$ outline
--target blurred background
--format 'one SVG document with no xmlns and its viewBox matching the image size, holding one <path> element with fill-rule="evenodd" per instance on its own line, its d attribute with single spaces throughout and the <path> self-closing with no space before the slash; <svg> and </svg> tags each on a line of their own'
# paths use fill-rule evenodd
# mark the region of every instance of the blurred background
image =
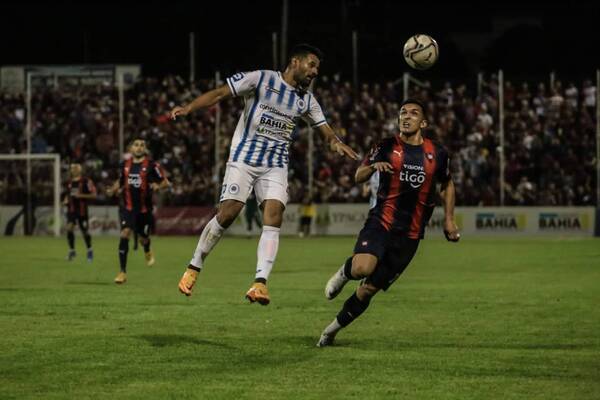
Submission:
<svg viewBox="0 0 600 400">
<path fill-rule="evenodd" d="M 115 205 L 117 200 L 104 197 L 104 188 L 115 179 L 118 162 L 123 158 L 128 139 L 137 134 L 147 139 L 152 156 L 163 164 L 174 184 L 173 190 L 157 198 L 159 207 L 215 206 L 232 135 L 243 105 L 239 99 L 228 100 L 215 107 L 172 123 L 167 116 L 169 110 L 218 85 L 235 72 L 259 69 L 284 69 L 290 47 L 304 41 L 323 49 L 326 56 L 313 90 L 331 125 L 347 143 L 364 155 L 378 139 L 394 134 L 399 102 L 410 95 L 426 103 L 431 124 L 426 134 L 439 140 L 450 150 L 459 206 L 579 206 L 596 207 L 599 201 L 598 160 L 600 130 L 598 94 L 600 59 L 599 2 L 543 5 L 526 2 L 491 1 L 477 6 L 466 2 L 412 4 L 390 1 L 339 0 L 330 2 L 281 0 L 254 2 L 135 3 L 113 2 L 4 3 L 0 8 L 0 32 L 6 40 L 0 41 L 0 154 L 0 204 L 27 208 L 56 205 L 57 184 L 53 166 L 57 163 L 64 181 L 69 161 L 79 160 L 99 188 L 98 205 Z M 304 125 L 291 146 L 290 201 L 297 204 L 308 197 L 317 204 L 367 203 L 370 195 L 368 186 L 354 186 L 353 175 L 357 165 L 326 152 L 324 143 Z M 403 43 L 415 33 L 428 33 L 438 41 L 441 59 L 428 71 L 412 71 L 402 58 Z M 61 160 L 23 158 L 13 157 L 24 154 L 57 154 Z"/>
</svg>

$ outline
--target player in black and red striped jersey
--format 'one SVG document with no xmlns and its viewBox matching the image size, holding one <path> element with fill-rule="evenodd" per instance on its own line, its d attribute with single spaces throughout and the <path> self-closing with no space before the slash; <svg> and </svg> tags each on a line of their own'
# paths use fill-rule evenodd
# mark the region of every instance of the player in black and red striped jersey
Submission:
<svg viewBox="0 0 600 400">
<path fill-rule="evenodd" d="M 145 140 L 137 137 L 131 143 L 130 148 L 131 158 L 120 163 L 119 170 L 119 178 L 107 191 L 108 195 L 120 194 L 120 211 L 121 228 L 119 250 L 120 271 L 114 281 L 118 284 L 126 283 L 127 278 L 126 274 L 127 258 L 129 246 L 129 239 L 132 232 L 137 233 L 143 246 L 147 265 L 152 266 L 155 261 L 153 253 L 150 248 L 150 229 L 153 217 L 152 213 L 153 209 L 152 198 L 155 191 L 168 188 L 170 184 L 163 169 L 160 164 L 148 158 Z"/>
<path fill-rule="evenodd" d="M 93 259 L 93 254 L 91 238 L 89 231 L 88 202 L 95 199 L 97 194 L 94 182 L 88 177 L 82 176 L 82 167 L 80 163 L 74 162 L 69 165 L 70 175 L 70 179 L 66 182 L 63 200 L 63 204 L 67 207 L 67 235 L 69 250 L 67 260 L 72 261 L 76 255 L 74 244 L 75 240 L 74 234 L 75 224 L 78 224 L 85 241 L 87 249 L 87 259 L 90 263 Z"/>
<path fill-rule="evenodd" d="M 322 347 L 333 344 L 336 334 L 364 312 L 369 305 L 371 298 L 380 290 L 387 290 L 406 268 L 415 254 L 434 207 L 439 185 L 445 213 L 444 231 L 447 239 L 456 243 L 460 237 L 454 218 L 455 190 L 449 171 L 449 156 L 445 148 L 422 135 L 422 130 L 428 126 L 424 108 L 418 100 L 406 100 L 401 105 L 399 117 L 399 133 L 378 143 L 356 171 L 355 179 L 357 183 L 366 182 L 375 172 L 379 173 L 377 198 L 357 239 L 354 249 L 354 253 L 330 279 L 326 284 L 325 295 L 330 300 L 336 297 L 349 280 L 363 280 L 354 293 L 346 301 L 334 321 L 324 329 L 317 346 Z"/>
</svg>

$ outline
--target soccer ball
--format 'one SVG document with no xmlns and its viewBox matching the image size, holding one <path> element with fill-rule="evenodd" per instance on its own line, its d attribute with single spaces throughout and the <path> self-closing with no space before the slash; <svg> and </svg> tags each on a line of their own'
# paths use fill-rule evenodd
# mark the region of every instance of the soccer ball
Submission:
<svg viewBox="0 0 600 400">
<path fill-rule="evenodd" d="M 434 65 L 438 58 L 439 52 L 438 44 L 431 36 L 424 34 L 416 34 L 407 40 L 404 46 L 403 53 L 405 60 L 410 67 L 419 70 L 424 70 L 429 68 Z"/>
</svg>

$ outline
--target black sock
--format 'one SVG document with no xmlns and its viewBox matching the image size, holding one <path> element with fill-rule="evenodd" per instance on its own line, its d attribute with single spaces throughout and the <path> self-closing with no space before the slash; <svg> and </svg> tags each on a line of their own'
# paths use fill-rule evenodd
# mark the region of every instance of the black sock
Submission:
<svg viewBox="0 0 600 400">
<path fill-rule="evenodd" d="M 266 285 L 267 280 L 264 278 L 255 278 L 254 282 L 257 283 L 261 283 Z"/>
<path fill-rule="evenodd" d="M 358 299 L 356 292 L 346 300 L 343 306 L 341 311 L 337 314 L 337 320 L 341 326 L 345 327 L 350 324 L 353 320 L 357 318 L 369 307 L 370 299 L 364 302 Z"/>
<path fill-rule="evenodd" d="M 143 245 L 145 254 L 146 252 L 147 254 L 150 250 L 150 238 L 148 238 L 150 237 L 146 238 L 146 242 Z"/>
<path fill-rule="evenodd" d="M 74 250 L 74 234 L 72 231 L 68 231 L 67 234 L 68 243 L 70 250 Z"/>
<path fill-rule="evenodd" d="M 358 280 L 361 278 L 357 278 L 353 277 L 351 272 L 352 268 L 352 263 L 353 257 L 349 257 L 346 261 L 344 265 L 344 273 L 345 277 L 351 280 Z"/>
<path fill-rule="evenodd" d="M 120 266 L 121 272 L 126 272 L 127 256 L 129 239 L 123 238 L 121 238 L 119 244 L 119 256 Z"/>
<path fill-rule="evenodd" d="M 89 250 L 91 247 L 91 238 L 90 234 L 86 232 L 83 236 L 84 236 L 85 244 L 86 242 L 86 246 Z"/>
</svg>

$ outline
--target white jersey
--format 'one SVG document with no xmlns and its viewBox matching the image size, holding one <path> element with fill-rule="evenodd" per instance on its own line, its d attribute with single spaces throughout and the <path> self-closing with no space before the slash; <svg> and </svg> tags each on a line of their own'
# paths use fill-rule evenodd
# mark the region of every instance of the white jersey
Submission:
<svg viewBox="0 0 600 400">
<path fill-rule="evenodd" d="M 376 206 L 377 202 L 377 195 L 379 187 L 379 171 L 375 171 L 371 176 L 370 180 L 369 181 L 370 197 L 369 204 L 369 209 L 370 209 Z"/>
<path fill-rule="evenodd" d="M 289 160 L 288 151 L 292 136 L 299 119 L 303 119 L 313 127 L 327 124 L 321 108 L 311 92 L 301 92 L 284 81 L 280 72 L 267 70 L 260 70 L 244 73 L 238 73 L 227 79 L 227 83 L 234 97 L 240 96 L 244 98 L 245 107 L 236 127 L 231 146 L 229 162 L 243 162 L 251 166 L 278 167 L 287 167 Z"/>
</svg>

